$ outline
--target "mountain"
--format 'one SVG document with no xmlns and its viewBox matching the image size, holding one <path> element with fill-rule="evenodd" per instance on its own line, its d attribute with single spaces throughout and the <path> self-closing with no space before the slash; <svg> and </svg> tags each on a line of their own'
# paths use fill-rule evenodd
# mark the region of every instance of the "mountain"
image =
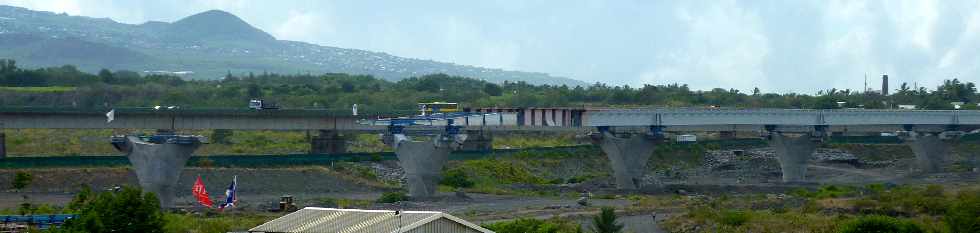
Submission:
<svg viewBox="0 0 980 233">
<path fill-rule="evenodd" d="M 159 71 L 191 71 L 190 78 L 211 79 L 223 77 L 229 72 L 240 74 L 269 72 L 286 74 L 305 73 L 337 73 L 366 74 L 394 81 L 410 77 L 439 73 L 483 79 L 491 82 L 522 81 L 534 84 L 587 85 L 581 81 L 540 73 L 502 70 L 427 60 L 399 57 L 384 53 L 326 46 L 294 41 L 280 40 L 228 12 L 213 10 L 200 13 L 172 22 L 152 21 L 136 25 L 116 22 L 110 19 L 73 16 L 0 5 L 0 58 L 16 59 L 19 65 L 30 67 L 44 67 L 71 64 L 92 73 L 102 68 L 148 72 Z"/>
</svg>

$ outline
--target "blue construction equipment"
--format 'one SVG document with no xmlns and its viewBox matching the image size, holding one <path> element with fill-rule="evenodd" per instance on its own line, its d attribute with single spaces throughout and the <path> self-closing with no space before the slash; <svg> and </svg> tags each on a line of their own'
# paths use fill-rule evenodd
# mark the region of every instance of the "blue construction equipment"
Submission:
<svg viewBox="0 0 980 233">
<path fill-rule="evenodd" d="M 78 215 L 74 214 L 51 214 L 49 215 L 0 215 L 0 220 L 2 220 L 5 225 L 12 224 L 22 224 L 34 226 L 41 230 L 48 229 L 52 227 L 56 227 L 62 225 L 69 220 L 78 218 Z"/>
</svg>

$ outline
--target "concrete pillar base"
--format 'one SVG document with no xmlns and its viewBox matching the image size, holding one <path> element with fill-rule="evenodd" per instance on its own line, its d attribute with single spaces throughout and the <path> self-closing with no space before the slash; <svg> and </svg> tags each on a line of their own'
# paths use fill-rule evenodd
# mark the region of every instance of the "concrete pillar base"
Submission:
<svg viewBox="0 0 980 233">
<path fill-rule="evenodd" d="M 603 132 L 600 137 L 595 139 L 594 143 L 599 145 L 602 150 L 610 160 L 614 173 L 616 184 L 619 189 L 638 189 L 641 185 L 641 180 L 647 171 L 647 166 L 649 159 L 660 140 L 644 135 L 633 135 L 628 138 L 620 138 L 608 132 Z"/>
<path fill-rule="evenodd" d="M 393 135 L 393 146 L 400 165 L 405 170 L 409 195 L 414 198 L 425 198 L 434 196 L 440 180 L 442 169 L 449 156 L 450 152 L 458 148 L 466 139 L 466 135 L 458 135 L 454 137 L 444 136 L 441 135 L 434 137 L 432 141 L 413 141 L 405 135 L 399 134 Z"/>
<path fill-rule="evenodd" d="M 311 143 L 310 154 L 340 154 L 347 153 L 347 142 L 346 138 L 335 131 L 321 130 L 318 136 L 311 137 Z"/>
<path fill-rule="evenodd" d="M 937 173 L 943 171 L 943 166 L 952 148 L 952 143 L 942 140 L 938 135 L 910 133 L 909 137 L 904 138 L 905 144 L 909 145 L 916 157 L 917 166 L 920 172 L 925 173 Z"/>
<path fill-rule="evenodd" d="M 5 133 L 1 132 L 0 133 L 0 159 L 6 158 L 6 150 L 5 137 Z"/>
<path fill-rule="evenodd" d="M 467 138 L 465 142 L 464 141 L 459 150 L 462 151 L 467 151 L 488 152 L 493 150 L 493 139 L 492 135 L 488 132 L 484 131 L 471 131 L 467 133 Z"/>
<path fill-rule="evenodd" d="M 145 142 L 134 136 L 127 136 L 125 146 L 118 147 L 125 150 L 142 189 L 147 192 L 151 192 L 155 193 L 160 201 L 161 208 L 165 209 L 174 208 L 173 202 L 177 188 L 185 188 L 189 189 L 191 187 L 175 187 L 182 171 L 193 151 L 199 147 L 201 143 L 187 144 L 158 144 Z"/>
<path fill-rule="evenodd" d="M 720 131 L 719 134 L 719 139 L 724 140 L 728 140 L 735 139 L 737 138 L 737 134 L 736 131 Z"/>
<path fill-rule="evenodd" d="M 807 163 L 817 146 L 817 142 L 812 141 L 808 135 L 804 135 L 795 137 L 784 135 L 780 133 L 772 133 L 770 144 L 774 149 L 776 154 L 782 171 L 782 181 L 787 183 L 792 182 L 801 182 L 805 181 L 805 176 L 807 168 Z"/>
</svg>

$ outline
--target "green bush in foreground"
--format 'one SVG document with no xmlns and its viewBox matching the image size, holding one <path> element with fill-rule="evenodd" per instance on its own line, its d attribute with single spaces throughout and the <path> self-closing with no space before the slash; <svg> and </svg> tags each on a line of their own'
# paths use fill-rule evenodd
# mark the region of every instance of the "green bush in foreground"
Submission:
<svg viewBox="0 0 980 233">
<path fill-rule="evenodd" d="M 617 223 L 617 216 L 614 209 L 611 207 L 603 207 L 599 215 L 593 217 L 593 225 L 592 232 L 597 233 L 618 233 L 622 232 L 624 225 Z"/>
<path fill-rule="evenodd" d="M 499 233 L 581 233 L 582 231 L 580 225 L 569 220 L 556 218 L 545 220 L 527 218 L 517 219 L 518 220 L 499 222 L 481 226 Z"/>
<path fill-rule="evenodd" d="M 741 211 L 727 211 L 722 213 L 719 217 L 719 222 L 725 225 L 732 226 L 736 226 L 734 227 L 740 226 L 746 223 L 750 218 L 749 214 L 745 212 Z"/>
<path fill-rule="evenodd" d="M 455 188 L 469 188 L 474 186 L 474 182 L 470 180 L 466 173 L 459 169 L 452 169 L 445 172 L 443 178 L 440 182 L 440 184 L 448 186 Z"/>
<path fill-rule="evenodd" d="M 125 187 L 119 191 L 113 192 L 104 192 L 94 195 L 88 190 L 84 190 L 76 196 L 71 205 L 79 214 L 79 218 L 68 221 L 64 226 L 54 232 L 87 232 L 91 233 L 112 232 L 136 232 L 159 233 L 164 232 L 164 221 L 158 200 L 153 193 L 143 193 L 140 188 Z"/>
<path fill-rule="evenodd" d="M 15 176 L 12 182 L 12 186 L 17 190 L 21 190 L 25 188 L 29 185 L 33 178 L 31 174 L 23 171 L 20 171 L 16 172 Z"/>
<path fill-rule="evenodd" d="M 400 191 L 396 192 L 387 192 L 383 193 L 380 198 L 375 201 L 378 203 L 394 203 L 408 200 L 410 198 L 403 192 Z"/>
<path fill-rule="evenodd" d="M 974 193 L 963 193 L 959 195 L 959 200 L 955 202 L 944 217 L 950 232 L 980 232 L 980 194 Z"/>
<path fill-rule="evenodd" d="M 910 222 L 890 217 L 877 215 L 870 215 L 861 217 L 841 226 L 839 233 L 923 233 L 924 231 L 918 226 Z"/>
</svg>

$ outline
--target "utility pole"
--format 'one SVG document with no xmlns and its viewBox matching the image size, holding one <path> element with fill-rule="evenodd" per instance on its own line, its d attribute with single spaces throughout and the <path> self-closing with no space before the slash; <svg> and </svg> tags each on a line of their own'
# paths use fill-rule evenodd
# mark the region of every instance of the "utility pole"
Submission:
<svg viewBox="0 0 980 233">
<path fill-rule="evenodd" d="M 865 73 L 864 78 L 864 87 L 863 91 L 866 96 L 868 91 L 867 83 L 868 79 L 867 78 L 867 73 Z"/>
</svg>

